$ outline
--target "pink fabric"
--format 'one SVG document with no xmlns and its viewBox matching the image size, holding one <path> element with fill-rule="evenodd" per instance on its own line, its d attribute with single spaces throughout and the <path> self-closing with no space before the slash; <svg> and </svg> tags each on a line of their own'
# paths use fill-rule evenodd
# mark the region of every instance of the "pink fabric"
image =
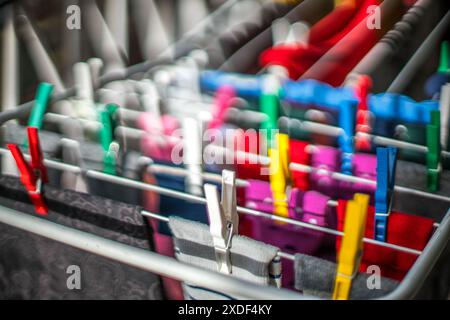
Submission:
<svg viewBox="0 0 450 320">
<path fill-rule="evenodd" d="M 171 237 L 157 232 L 159 221 L 152 218 L 148 218 L 153 230 L 153 240 L 155 252 L 170 257 L 174 257 L 173 241 Z M 163 290 L 167 299 L 172 300 L 183 300 L 184 298 L 181 283 L 174 279 L 166 277 L 161 277 Z M 144 191 L 144 208 L 152 212 L 159 212 L 159 194 L 151 191 Z M 144 177 L 144 182 L 152 184 L 157 184 L 157 182 L 153 175 L 146 173 Z"/>
</svg>

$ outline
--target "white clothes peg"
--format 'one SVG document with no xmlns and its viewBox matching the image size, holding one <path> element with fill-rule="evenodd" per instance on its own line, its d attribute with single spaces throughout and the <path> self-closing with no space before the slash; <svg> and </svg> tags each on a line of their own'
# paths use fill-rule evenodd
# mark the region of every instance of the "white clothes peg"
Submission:
<svg viewBox="0 0 450 320">
<path fill-rule="evenodd" d="M 183 119 L 182 125 L 183 135 L 183 163 L 189 172 L 186 177 L 185 181 L 188 192 L 195 195 L 202 195 L 202 158 L 202 147 L 200 130 L 200 126 L 196 119 L 187 117 Z"/>
<path fill-rule="evenodd" d="M 238 233 L 238 217 L 236 209 L 236 196 L 235 173 L 227 170 L 223 170 L 222 175 L 222 194 L 220 203 L 216 185 L 206 184 L 204 186 L 205 197 L 207 201 L 207 206 L 210 225 L 210 231 L 213 241 L 218 271 L 227 274 L 232 274 L 232 267 L 230 254 L 231 242 L 232 236 Z"/>
<path fill-rule="evenodd" d="M 441 144 L 445 151 L 448 147 L 449 126 L 450 108 L 450 82 L 441 87 L 440 101 L 439 108 L 441 112 Z"/>
<path fill-rule="evenodd" d="M 82 159 L 79 142 L 71 139 L 65 138 L 61 139 L 62 153 L 62 161 L 65 163 L 82 167 Z M 88 186 L 84 178 L 79 173 L 75 173 L 68 171 L 63 171 L 61 178 L 61 184 L 63 188 L 70 189 L 79 192 L 88 193 Z"/>
</svg>

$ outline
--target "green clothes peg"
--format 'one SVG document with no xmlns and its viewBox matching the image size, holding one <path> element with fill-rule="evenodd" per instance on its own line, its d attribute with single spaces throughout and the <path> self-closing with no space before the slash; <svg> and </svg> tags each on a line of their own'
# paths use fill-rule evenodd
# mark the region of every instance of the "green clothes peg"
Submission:
<svg viewBox="0 0 450 320">
<path fill-rule="evenodd" d="M 440 62 L 438 70 L 439 73 L 450 73 L 450 52 L 449 43 L 448 41 L 444 41 L 443 43 L 442 41 L 441 47 Z"/>
<path fill-rule="evenodd" d="M 430 192 L 434 192 L 438 191 L 439 187 L 439 180 L 441 168 L 440 161 L 441 150 L 440 139 L 440 111 L 435 110 L 431 112 L 431 123 L 427 125 L 426 130 L 426 136 L 428 151 L 426 156 L 427 172 L 427 188 Z"/>
<path fill-rule="evenodd" d="M 43 82 L 39 84 L 36 95 L 33 108 L 32 108 L 30 116 L 28 120 L 28 126 L 35 127 L 39 129 L 42 127 L 44 114 L 48 105 L 49 100 L 54 87 L 52 84 Z"/>
<path fill-rule="evenodd" d="M 118 106 L 113 104 L 109 104 L 99 110 L 99 119 L 102 124 L 102 128 L 99 132 L 99 137 L 100 143 L 104 151 L 104 172 L 106 173 L 115 174 L 116 160 L 115 162 L 116 153 L 111 150 L 112 145 L 114 141 L 114 131 L 116 126 L 116 122 L 115 117 Z"/>
<path fill-rule="evenodd" d="M 272 149 L 275 136 L 272 131 L 273 130 L 277 129 L 277 123 L 279 115 L 279 102 L 280 86 L 279 82 L 277 78 L 273 76 L 266 76 L 264 80 L 263 88 L 262 93 L 260 99 L 260 111 L 266 115 L 267 119 L 261 123 L 261 128 L 267 131 L 266 135 L 267 141 L 267 147 Z"/>
</svg>

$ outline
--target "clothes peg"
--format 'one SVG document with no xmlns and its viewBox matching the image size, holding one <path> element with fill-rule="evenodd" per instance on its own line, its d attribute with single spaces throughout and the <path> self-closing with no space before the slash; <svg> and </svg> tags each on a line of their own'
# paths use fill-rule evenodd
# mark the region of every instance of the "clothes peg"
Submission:
<svg viewBox="0 0 450 320">
<path fill-rule="evenodd" d="M 440 157 L 441 153 L 440 135 L 441 131 L 440 125 L 440 111 L 433 110 L 431 113 L 431 123 L 427 125 L 426 130 L 426 138 L 428 150 L 426 157 L 427 171 L 427 189 L 431 192 L 436 192 L 439 188 L 439 180 L 441 169 Z"/>
<path fill-rule="evenodd" d="M 358 273 L 362 255 L 363 243 L 369 200 L 369 196 L 364 194 L 357 193 L 352 200 L 347 203 L 346 214 L 344 229 L 344 235 L 342 241 L 338 259 L 338 264 L 333 293 L 333 300 L 347 300 L 349 297 L 353 278 Z"/>
<path fill-rule="evenodd" d="M 341 167 L 341 172 L 345 174 L 352 174 L 352 159 L 354 151 L 354 145 L 353 141 L 355 124 L 355 106 L 353 102 L 349 101 L 343 101 L 340 107 L 338 122 L 342 130 L 341 134 L 338 138 L 338 142 L 342 152 Z"/>
<path fill-rule="evenodd" d="M 359 101 L 357 106 L 356 121 L 356 125 L 355 146 L 357 150 L 366 151 L 370 151 L 371 145 L 370 138 L 366 135 L 358 135 L 359 132 L 368 134 L 372 132 L 372 117 L 371 113 L 368 108 L 368 93 L 372 86 L 372 81 L 370 77 L 365 75 L 361 75 L 358 80 L 355 87 L 355 94 Z"/>
<path fill-rule="evenodd" d="M 439 94 L 441 87 L 450 81 L 450 45 L 448 41 L 444 41 L 441 45 L 440 60 L 439 66 L 437 72 L 435 73 L 426 81 L 425 88 L 426 93 L 432 98 L 437 94 Z"/>
<path fill-rule="evenodd" d="M 266 75 L 263 80 L 263 85 L 262 92 L 260 100 L 260 111 L 265 114 L 266 114 L 267 118 L 261 125 L 261 129 L 266 130 L 266 141 L 268 148 L 271 148 L 273 143 L 273 132 L 271 132 L 277 128 L 277 122 L 279 114 L 279 97 L 280 83 L 277 77 L 273 75 Z"/>
<path fill-rule="evenodd" d="M 304 22 L 297 22 L 291 25 L 290 21 L 283 17 L 273 21 L 271 31 L 272 29 L 272 34 L 273 42 L 274 46 L 282 45 L 289 46 L 306 46 L 308 42 L 309 37 L 309 33 L 310 27 Z"/>
<path fill-rule="evenodd" d="M 227 274 L 232 274 L 232 268 L 230 254 L 231 240 L 232 236 L 238 233 L 239 222 L 236 208 L 236 196 L 235 173 L 227 170 L 223 170 L 222 175 L 222 194 L 220 204 L 219 201 L 217 189 L 216 185 L 206 184 L 204 186 L 204 190 L 207 203 L 208 214 L 210 222 L 210 230 L 213 240 L 218 271 Z"/>
<path fill-rule="evenodd" d="M 39 84 L 36 95 L 33 108 L 32 108 L 30 116 L 28 120 L 28 126 L 34 127 L 38 129 L 42 128 L 43 119 L 50 97 L 54 87 L 52 84 L 44 82 Z"/>
<path fill-rule="evenodd" d="M 114 141 L 114 131 L 116 126 L 115 115 L 119 106 L 112 104 L 107 104 L 99 113 L 99 119 L 102 124 L 102 128 L 99 132 L 99 137 L 100 143 L 104 151 L 104 173 L 116 174 L 116 163 L 117 147 L 112 145 Z"/>
<path fill-rule="evenodd" d="M 377 183 L 375 193 L 375 212 L 374 235 L 374 239 L 380 241 L 386 242 L 387 224 L 387 220 L 391 210 L 393 193 L 395 182 L 396 162 L 397 152 L 398 152 L 397 148 L 391 147 L 377 147 Z"/>
<path fill-rule="evenodd" d="M 91 74 L 91 69 L 89 64 L 85 62 L 79 62 L 73 65 L 73 72 L 76 91 L 76 98 L 71 101 L 74 109 L 77 116 L 82 118 L 91 120 L 95 120 L 96 114 L 94 104 L 94 95 L 93 82 Z"/>
<path fill-rule="evenodd" d="M 275 137 L 276 141 L 276 147 L 269 148 L 270 166 L 269 165 L 270 173 L 270 183 L 273 197 L 274 207 L 274 213 L 284 217 L 288 217 L 288 211 L 286 189 L 290 178 L 289 163 L 289 136 L 286 134 L 278 133 Z"/>
<path fill-rule="evenodd" d="M 202 144 L 201 140 L 200 126 L 197 120 L 193 118 L 184 118 L 182 123 L 183 135 L 183 162 L 189 172 L 185 180 L 187 191 L 191 194 L 198 195 L 202 195 L 202 187 L 201 189 L 202 181 Z"/>
<path fill-rule="evenodd" d="M 63 138 L 60 143 L 61 143 L 62 153 L 62 159 L 63 163 L 74 165 L 79 167 L 83 167 L 83 162 L 80 147 L 80 143 L 75 140 Z M 88 193 L 88 185 L 84 178 L 82 174 L 70 172 L 71 171 L 63 171 L 61 175 L 61 186 L 65 189 L 70 189 L 75 191 L 84 193 Z"/>
<path fill-rule="evenodd" d="M 225 120 L 226 113 L 232 105 L 233 101 L 236 97 L 235 91 L 233 87 L 225 85 L 219 88 L 216 92 L 214 102 L 214 106 L 213 117 L 209 124 L 209 129 L 218 129 L 222 125 Z"/>
<path fill-rule="evenodd" d="M 48 215 L 48 208 L 43 198 L 43 184 L 48 182 L 47 170 L 43 162 L 43 157 L 38 134 L 38 129 L 34 127 L 27 127 L 29 149 L 31 158 L 31 165 L 26 161 L 19 147 L 15 144 L 7 144 L 15 160 L 20 173 L 20 177 L 21 181 L 27 190 L 30 198 L 34 206 L 37 213 L 41 215 Z"/>
<path fill-rule="evenodd" d="M 450 125 L 449 123 L 450 119 L 450 83 L 443 85 L 441 91 L 439 105 L 439 109 L 441 113 L 441 146 L 446 150 L 448 150 L 449 133 Z"/>
</svg>

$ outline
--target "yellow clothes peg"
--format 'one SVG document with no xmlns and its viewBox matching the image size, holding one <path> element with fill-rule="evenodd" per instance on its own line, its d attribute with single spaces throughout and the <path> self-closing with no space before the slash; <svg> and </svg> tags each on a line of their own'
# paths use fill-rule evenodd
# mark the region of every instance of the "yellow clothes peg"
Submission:
<svg viewBox="0 0 450 320">
<path fill-rule="evenodd" d="M 289 137 L 287 134 L 277 133 L 275 139 L 276 145 L 268 150 L 268 154 L 270 158 L 270 184 L 273 197 L 274 213 L 283 217 L 288 217 L 288 209 L 286 192 L 286 188 L 288 184 L 288 180 L 290 179 L 289 162 Z"/>
<path fill-rule="evenodd" d="M 352 281 L 359 269 L 362 254 L 363 244 L 363 239 L 365 230 L 368 206 L 369 202 L 369 195 L 356 193 L 354 196 L 353 200 L 347 202 L 345 221 L 344 228 L 344 233 L 338 258 L 337 274 L 336 275 L 333 296 L 333 300 L 347 300 L 350 294 Z"/>
</svg>

